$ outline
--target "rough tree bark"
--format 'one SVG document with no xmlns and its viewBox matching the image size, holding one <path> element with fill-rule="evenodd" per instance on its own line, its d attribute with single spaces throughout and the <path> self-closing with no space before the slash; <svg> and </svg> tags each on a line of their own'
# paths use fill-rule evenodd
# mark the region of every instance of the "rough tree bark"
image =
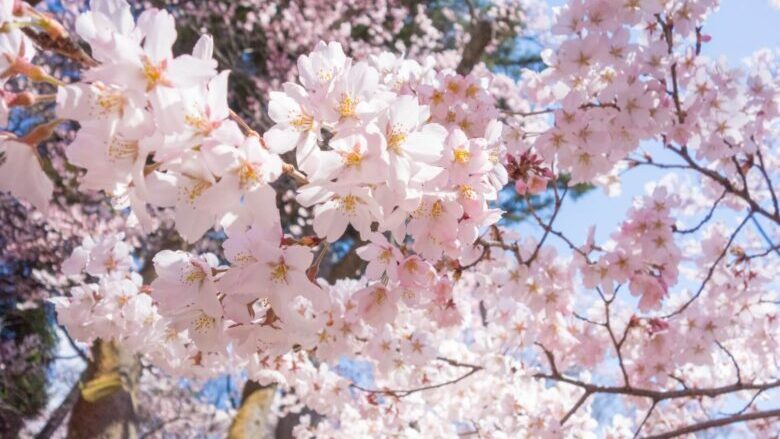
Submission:
<svg viewBox="0 0 780 439">
<path fill-rule="evenodd" d="M 43 428 L 35 435 L 35 439 L 47 439 L 53 436 L 59 428 L 79 398 L 80 394 L 79 381 L 73 385 L 73 386 L 66 397 L 59 406 L 52 412 Z"/>
<path fill-rule="evenodd" d="M 244 386 L 241 405 L 234 419 L 229 432 L 229 439 L 261 438 L 272 437 L 276 439 L 285 439 L 292 438 L 292 430 L 299 422 L 300 415 L 309 414 L 316 420 L 317 414 L 310 410 L 306 409 L 301 413 L 291 414 L 280 419 L 273 431 L 269 428 L 268 414 L 276 392 L 276 386 L 263 386 L 254 381 L 250 380 Z M 353 276 L 364 267 L 365 263 L 356 253 L 352 247 L 338 262 L 323 268 L 326 273 L 326 279 L 331 283 L 340 278 Z"/>
<path fill-rule="evenodd" d="M 481 59 L 485 49 L 491 41 L 493 37 L 492 24 L 489 20 L 481 19 L 472 25 L 469 41 L 464 48 L 462 58 L 456 69 L 457 73 L 466 76 Z"/>
<path fill-rule="evenodd" d="M 134 439 L 138 437 L 135 397 L 142 371 L 141 363 L 138 355 L 119 348 L 116 343 L 98 339 L 91 348 L 92 356 L 80 380 L 81 390 L 72 411 L 68 426 L 67 439 Z M 140 273 L 145 284 L 150 284 L 154 276 L 154 265 L 148 262 Z M 182 243 L 175 241 L 165 241 L 160 247 L 168 246 L 174 248 Z"/>
<path fill-rule="evenodd" d="M 134 393 L 137 388 L 141 371 L 140 362 L 136 356 L 121 350 L 112 342 L 97 340 L 92 347 L 92 359 L 81 377 L 82 389 L 72 412 L 68 429 L 68 439 L 115 439 L 136 438 L 137 434 Z"/>
<path fill-rule="evenodd" d="M 255 381 L 249 380 L 245 385 L 242 394 L 242 398 L 241 405 L 233 421 L 228 434 L 228 439 L 258 439 L 270 437 L 272 432 L 269 426 L 269 413 L 276 391 L 276 385 L 261 385 Z"/>
</svg>

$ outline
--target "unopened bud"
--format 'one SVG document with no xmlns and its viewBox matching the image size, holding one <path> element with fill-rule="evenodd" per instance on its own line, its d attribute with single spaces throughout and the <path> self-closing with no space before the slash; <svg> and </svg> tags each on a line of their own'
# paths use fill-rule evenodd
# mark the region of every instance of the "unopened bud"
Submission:
<svg viewBox="0 0 780 439">
<path fill-rule="evenodd" d="M 25 4 L 26 3 L 21 0 L 14 0 L 12 11 L 13 16 L 22 16 L 24 13 L 25 8 Z"/>
</svg>

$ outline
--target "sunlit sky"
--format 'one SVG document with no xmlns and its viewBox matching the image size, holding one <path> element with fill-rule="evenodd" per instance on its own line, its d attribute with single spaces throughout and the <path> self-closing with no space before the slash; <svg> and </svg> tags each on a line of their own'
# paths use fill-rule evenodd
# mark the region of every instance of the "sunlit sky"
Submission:
<svg viewBox="0 0 780 439">
<path fill-rule="evenodd" d="M 772 48 L 780 48 L 780 10 L 771 7 L 769 0 L 723 0 L 719 10 L 709 17 L 703 28 L 704 33 L 712 36 L 712 40 L 703 46 L 703 54 L 712 58 L 726 57 L 729 64 L 736 67 L 741 65 L 743 60 L 757 50 L 765 47 Z M 584 242 L 588 228 L 592 223 L 597 225 L 597 240 L 605 240 L 624 218 L 633 198 L 644 193 L 646 182 L 656 181 L 669 172 L 645 168 L 631 171 L 624 177 L 621 196 L 613 198 L 606 197 L 601 189 L 592 191 L 576 202 L 566 202 L 556 222 L 558 229 L 563 231 L 578 244 Z M 549 0 L 550 6 L 559 6 L 565 4 L 565 0 Z"/>
</svg>

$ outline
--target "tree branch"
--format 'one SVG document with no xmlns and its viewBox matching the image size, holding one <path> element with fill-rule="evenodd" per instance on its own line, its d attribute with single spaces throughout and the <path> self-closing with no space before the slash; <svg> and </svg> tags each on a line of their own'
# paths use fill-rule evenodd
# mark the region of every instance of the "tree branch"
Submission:
<svg viewBox="0 0 780 439">
<path fill-rule="evenodd" d="M 647 437 L 646 439 L 669 439 L 692 433 L 709 429 L 752 420 L 773 418 L 774 417 L 780 417 L 780 409 L 771 410 L 742 414 L 703 422 L 691 425 L 668 432 Z"/>
<path fill-rule="evenodd" d="M 467 75 L 480 60 L 483 54 L 485 49 L 491 41 L 493 32 L 492 23 L 488 20 L 482 19 L 472 25 L 470 34 L 471 38 L 464 48 L 463 54 L 461 60 L 456 69 L 457 73 L 461 75 Z"/>
</svg>

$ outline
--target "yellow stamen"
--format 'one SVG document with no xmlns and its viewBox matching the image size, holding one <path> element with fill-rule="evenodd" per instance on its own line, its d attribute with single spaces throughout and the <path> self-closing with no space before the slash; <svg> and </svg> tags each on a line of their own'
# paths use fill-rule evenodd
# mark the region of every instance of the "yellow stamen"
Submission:
<svg viewBox="0 0 780 439">
<path fill-rule="evenodd" d="M 132 140 L 124 140 L 117 137 L 113 137 L 108 148 L 108 154 L 111 159 L 120 159 L 129 158 L 133 159 L 137 157 L 139 149 L 138 141 Z"/>
<path fill-rule="evenodd" d="M 205 314 L 206 313 L 202 313 L 193 321 L 193 327 L 196 332 L 203 333 L 208 331 L 215 327 L 216 323 L 216 319 Z"/>
<path fill-rule="evenodd" d="M 342 159 L 344 163 L 347 167 L 359 167 L 362 162 L 362 156 L 359 151 L 354 150 L 342 155 Z"/>
<path fill-rule="evenodd" d="M 353 195 L 349 195 L 339 198 L 340 206 L 342 210 L 349 214 L 353 214 L 354 213 L 359 202 L 359 199 Z"/>
<path fill-rule="evenodd" d="M 388 149 L 396 154 L 400 154 L 402 151 L 401 147 L 405 142 L 407 138 L 406 133 L 393 129 L 388 137 Z"/>
<path fill-rule="evenodd" d="M 387 248 L 384 248 L 380 254 L 378 259 L 382 262 L 386 264 L 388 264 L 391 260 L 393 256 L 391 249 Z"/>
<path fill-rule="evenodd" d="M 467 184 L 464 184 L 460 186 L 460 192 L 463 198 L 470 200 L 476 199 L 476 192 L 471 186 Z"/>
<path fill-rule="evenodd" d="M 201 134 L 208 135 L 212 130 L 212 125 L 207 119 L 200 115 L 193 115 L 189 114 L 185 116 L 185 124 L 189 126 Z"/>
<path fill-rule="evenodd" d="M 184 187 L 184 192 L 188 202 L 192 205 L 211 185 L 211 183 L 203 180 L 197 180 L 192 186 L 188 188 Z"/>
<path fill-rule="evenodd" d="M 456 163 L 461 164 L 465 164 L 469 161 L 470 157 L 470 151 L 469 151 L 465 149 L 457 149 L 455 150 L 454 151 L 454 159 Z"/>
<path fill-rule="evenodd" d="M 357 101 L 352 99 L 348 94 L 344 93 L 341 96 L 339 103 L 338 111 L 342 118 L 354 117 Z"/>
<path fill-rule="evenodd" d="M 158 85 L 164 84 L 166 81 L 164 77 L 164 64 L 157 65 L 153 65 L 147 57 L 143 63 L 144 75 L 146 79 L 147 83 L 147 91 L 151 91 L 153 89 Z"/>
<path fill-rule="evenodd" d="M 458 125 L 463 131 L 467 132 L 472 128 L 473 124 L 472 122 L 465 118 L 464 119 L 460 121 Z"/>
<path fill-rule="evenodd" d="M 433 204 L 431 208 L 431 215 L 433 218 L 437 218 L 441 216 L 444 210 L 442 201 L 440 200 L 436 200 Z"/>
<path fill-rule="evenodd" d="M 189 284 L 191 284 L 203 281 L 206 277 L 206 273 L 198 266 L 193 264 L 191 269 L 187 273 L 184 277 L 184 281 Z"/>
<path fill-rule="evenodd" d="M 375 288 L 371 295 L 373 300 L 376 305 L 381 305 L 385 302 L 386 302 L 388 297 L 387 292 L 385 288 L 380 286 L 380 287 Z"/>
<path fill-rule="evenodd" d="M 291 125 L 297 129 L 301 131 L 310 131 L 313 127 L 313 117 L 308 115 L 304 113 L 301 113 L 291 121 Z"/>
<path fill-rule="evenodd" d="M 124 106 L 124 98 L 121 93 L 109 91 L 104 91 L 99 94 L 97 98 L 97 102 L 104 114 L 108 113 L 121 112 Z"/>
<path fill-rule="evenodd" d="M 239 181 L 240 188 L 244 189 L 257 183 L 261 181 L 261 173 L 258 166 L 254 165 L 244 159 L 238 171 Z"/>
<path fill-rule="evenodd" d="M 270 264 L 272 268 L 271 275 L 272 280 L 279 283 L 287 283 L 287 275 L 289 268 L 282 260 L 278 263 L 274 264 Z"/>
<path fill-rule="evenodd" d="M 449 123 L 454 123 L 456 120 L 456 115 L 454 111 L 449 111 L 447 114 L 446 118 L 446 122 Z"/>
</svg>

